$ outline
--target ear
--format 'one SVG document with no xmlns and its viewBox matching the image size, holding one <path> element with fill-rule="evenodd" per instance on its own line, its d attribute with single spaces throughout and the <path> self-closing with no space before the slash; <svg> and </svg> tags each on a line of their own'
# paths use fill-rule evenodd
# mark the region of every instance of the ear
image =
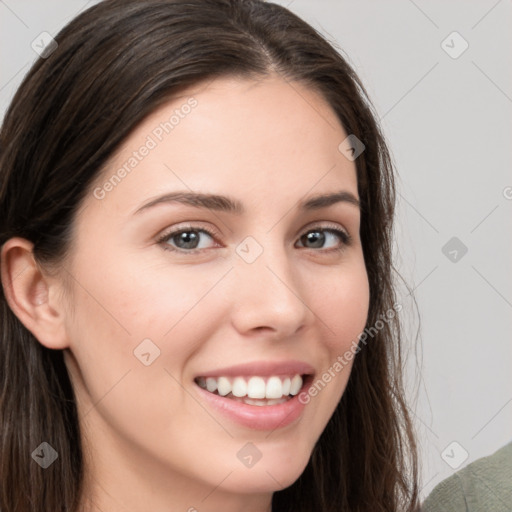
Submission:
<svg viewBox="0 0 512 512">
<path fill-rule="evenodd" d="M 33 244 L 25 239 L 17 237 L 8 240 L 2 247 L 0 258 L 1 279 L 6 299 L 10 308 L 27 329 L 31 332 L 42 345 L 51 349 L 63 349 L 69 346 L 66 334 L 64 311 L 59 304 L 59 280 L 44 275 L 40 267 L 36 262 L 33 253 Z"/>
</svg>

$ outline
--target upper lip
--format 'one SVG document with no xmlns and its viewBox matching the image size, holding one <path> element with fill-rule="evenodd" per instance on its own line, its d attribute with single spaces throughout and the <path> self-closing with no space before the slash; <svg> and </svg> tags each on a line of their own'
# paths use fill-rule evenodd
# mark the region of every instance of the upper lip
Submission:
<svg viewBox="0 0 512 512">
<path fill-rule="evenodd" d="M 309 364 L 301 361 L 293 360 L 288 360 L 284 361 L 257 361 L 231 366 L 208 371 L 198 374 L 197 377 L 244 376 L 260 376 L 262 377 L 276 375 L 297 375 L 314 374 L 316 370 Z"/>
</svg>

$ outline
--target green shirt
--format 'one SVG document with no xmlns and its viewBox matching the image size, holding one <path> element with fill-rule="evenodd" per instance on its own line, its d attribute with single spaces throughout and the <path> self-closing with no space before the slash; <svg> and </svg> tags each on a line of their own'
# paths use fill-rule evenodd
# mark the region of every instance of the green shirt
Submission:
<svg viewBox="0 0 512 512">
<path fill-rule="evenodd" d="M 512 512 L 512 441 L 490 456 L 480 458 L 437 485 L 425 501 L 420 512 Z"/>
</svg>

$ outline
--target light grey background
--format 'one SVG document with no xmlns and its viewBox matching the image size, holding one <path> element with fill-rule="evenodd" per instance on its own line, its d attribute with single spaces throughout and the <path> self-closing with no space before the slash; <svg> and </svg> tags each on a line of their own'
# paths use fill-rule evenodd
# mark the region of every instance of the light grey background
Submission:
<svg viewBox="0 0 512 512">
<path fill-rule="evenodd" d="M 344 50 L 362 79 L 376 107 L 393 154 L 399 176 L 399 196 L 396 251 L 397 266 L 414 291 L 421 317 L 421 339 L 416 342 L 415 333 L 418 323 L 408 291 L 400 289 L 411 357 L 409 364 L 408 386 L 421 449 L 422 497 L 426 496 L 434 485 L 477 458 L 488 455 L 512 439 L 512 320 L 512 175 L 511 171 L 512 111 L 512 6 L 510 0 L 446 1 L 407 0 L 377 1 L 279 0 Z M 0 0 L 0 112 L 2 116 L 11 98 L 36 55 L 30 44 L 43 30 L 55 36 L 62 26 L 80 11 L 95 3 L 77 0 L 41 1 Z M 454 245 L 442 252 L 442 247 L 455 236 L 468 248 L 465 255 Z M 456 55 L 466 40 L 469 48 L 455 59 L 444 50 Z"/>
</svg>

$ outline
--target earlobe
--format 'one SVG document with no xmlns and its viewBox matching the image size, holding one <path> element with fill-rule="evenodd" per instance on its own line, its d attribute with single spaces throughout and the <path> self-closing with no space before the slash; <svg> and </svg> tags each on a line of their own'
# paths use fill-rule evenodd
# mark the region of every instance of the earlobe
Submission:
<svg viewBox="0 0 512 512">
<path fill-rule="evenodd" d="M 27 329 L 36 337 L 41 344 L 51 349 L 63 349 L 69 347 L 65 330 L 64 313 L 59 304 L 55 304 L 49 299 L 55 297 L 59 294 L 50 293 L 51 288 L 58 285 L 57 281 L 44 275 L 33 254 L 33 244 L 25 239 L 17 237 L 9 239 L 2 247 L 0 268 L 1 272 L 1 279 L 5 296 L 10 308 Z"/>
</svg>

